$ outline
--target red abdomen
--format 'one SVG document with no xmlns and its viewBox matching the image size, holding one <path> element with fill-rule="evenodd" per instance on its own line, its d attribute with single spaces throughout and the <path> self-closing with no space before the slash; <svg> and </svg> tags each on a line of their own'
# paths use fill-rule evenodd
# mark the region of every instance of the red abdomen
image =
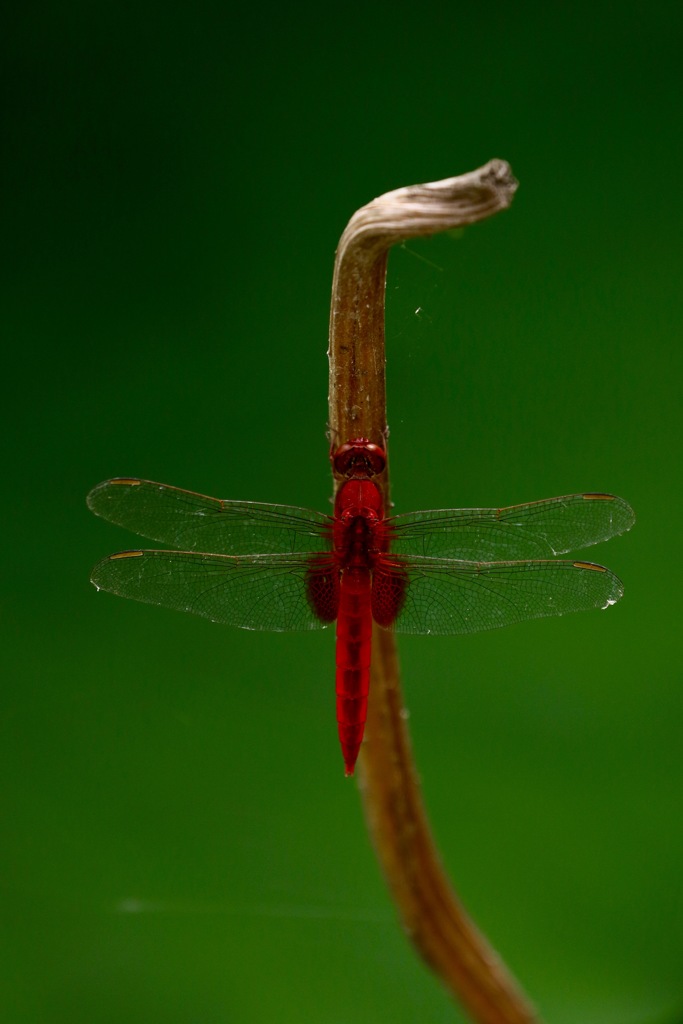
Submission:
<svg viewBox="0 0 683 1024">
<path fill-rule="evenodd" d="M 337 716 L 339 735 L 347 776 L 353 773 L 363 735 L 367 712 L 370 672 L 372 623 L 371 600 L 371 576 L 369 568 L 362 566 L 354 566 L 346 569 L 341 575 L 339 608 L 337 622 L 336 667 Z"/>
</svg>

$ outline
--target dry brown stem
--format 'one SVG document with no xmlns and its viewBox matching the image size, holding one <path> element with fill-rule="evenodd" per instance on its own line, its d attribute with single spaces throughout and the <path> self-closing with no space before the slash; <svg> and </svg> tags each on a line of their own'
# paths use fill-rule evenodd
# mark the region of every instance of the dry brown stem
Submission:
<svg viewBox="0 0 683 1024">
<path fill-rule="evenodd" d="M 373 634 L 372 682 L 366 737 L 359 762 L 359 777 L 367 821 L 376 850 L 405 929 L 421 955 L 479 1024 L 528 1024 L 538 1019 L 505 967 L 469 919 L 443 871 L 425 813 L 410 744 L 401 692 L 395 639 L 392 633 L 375 628 Z M 354 214 L 342 235 L 336 257 L 331 307 L 329 421 L 333 444 L 360 437 L 385 444 L 386 426 L 384 303 L 387 256 L 390 246 L 407 238 L 433 234 L 479 221 L 509 207 L 517 185 L 506 162 L 495 159 L 474 172 L 437 182 L 399 189 L 375 199 Z M 380 480 L 388 506 L 388 473 Z"/>
</svg>

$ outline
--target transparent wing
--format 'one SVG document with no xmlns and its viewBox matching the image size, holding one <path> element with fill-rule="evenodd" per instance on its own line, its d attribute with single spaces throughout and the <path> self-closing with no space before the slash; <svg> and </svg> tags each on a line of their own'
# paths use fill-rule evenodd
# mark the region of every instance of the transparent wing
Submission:
<svg viewBox="0 0 683 1024">
<path fill-rule="evenodd" d="M 202 616 L 213 621 L 251 630 L 290 631 L 324 628 L 327 624 L 318 618 L 309 602 L 307 583 L 309 571 L 333 570 L 332 560 L 321 558 L 308 559 L 289 555 L 264 555 L 232 556 L 176 551 L 129 551 L 111 555 L 98 563 L 93 570 L 91 580 L 97 588 L 128 598 Z"/>
<path fill-rule="evenodd" d="M 501 562 L 485 563 L 414 557 L 402 564 L 390 555 L 382 568 L 404 578 L 406 586 L 404 602 L 392 627 L 399 633 L 450 635 L 473 633 L 505 626 L 530 619 L 554 616 L 595 608 L 605 608 L 619 600 L 623 593 L 623 583 L 609 570 L 596 564 L 576 561 L 557 561 Z"/>
<path fill-rule="evenodd" d="M 386 521 L 391 553 L 471 560 L 525 559 L 543 557 L 582 549 L 627 531 L 635 522 L 634 512 L 624 500 L 613 495 L 588 493 L 560 497 L 499 509 L 462 509 L 426 511 L 395 516 Z"/>
<path fill-rule="evenodd" d="M 315 511 L 290 506 L 241 501 L 220 500 L 155 482 L 132 478 L 118 478 L 101 483 L 90 492 L 87 501 L 91 510 L 105 519 L 147 538 L 187 550 L 214 551 L 227 554 L 322 552 L 329 550 L 331 545 L 331 518 Z"/>
</svg>

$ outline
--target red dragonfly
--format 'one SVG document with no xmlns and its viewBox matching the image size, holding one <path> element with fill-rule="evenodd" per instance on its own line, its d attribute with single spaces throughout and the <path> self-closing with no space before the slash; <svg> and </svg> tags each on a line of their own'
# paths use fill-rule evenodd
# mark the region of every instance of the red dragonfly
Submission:
<svg viewBox="0 0 683 1024">
<path fill-rule="evenodd" d="M 347 776 L 353 773 L 364 730 L 369 686 L 372 622 L 400 633 L 452 635 L 472 633 L 530 619 L 612 605 L 623 595 L 623 584 L 608 568 L 588 562 L 548 557 L 595 544 L 628 530 L 636 519 L 630 506 L 618 497 L 600 493 L 571 495 L 499 509 L 461 509 L 426 511 L 386 517 L 378 478 L 386 466 L 385 449 L 361 437 L 341 445 L 331 456 L 334 471 L 341 479 L 332 516 L 292 506 L 216 499 L 166 485 L 133 478 L 118 478 L 101 483 L 87 496 L 90 509 L 107 520 L 152 539 L 184 550 L 133 550 L 110 555 L 95 566 L 91 579 L 97 588 L 140 601 L 185 611 L 244 629 L 286 631 L 323 628 L 337 620 L 336 681 L 338 729 Z"/>
</svg>

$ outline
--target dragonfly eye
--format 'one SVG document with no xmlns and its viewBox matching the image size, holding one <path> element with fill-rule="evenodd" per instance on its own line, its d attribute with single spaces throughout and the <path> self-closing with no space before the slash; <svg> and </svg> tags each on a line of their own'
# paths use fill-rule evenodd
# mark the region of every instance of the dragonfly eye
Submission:
<svg viewBox="0 0 683 1024">
<path fill-rule="evenodd" d="M 386 465 L 386 453 L 380 446 L 372 443 L 367 438 L 356 438 L 342 445 L 332 454 L 332 462 L 335 472 L 349 478 L 367 479 L 382 472 Z"/>
</svg>

